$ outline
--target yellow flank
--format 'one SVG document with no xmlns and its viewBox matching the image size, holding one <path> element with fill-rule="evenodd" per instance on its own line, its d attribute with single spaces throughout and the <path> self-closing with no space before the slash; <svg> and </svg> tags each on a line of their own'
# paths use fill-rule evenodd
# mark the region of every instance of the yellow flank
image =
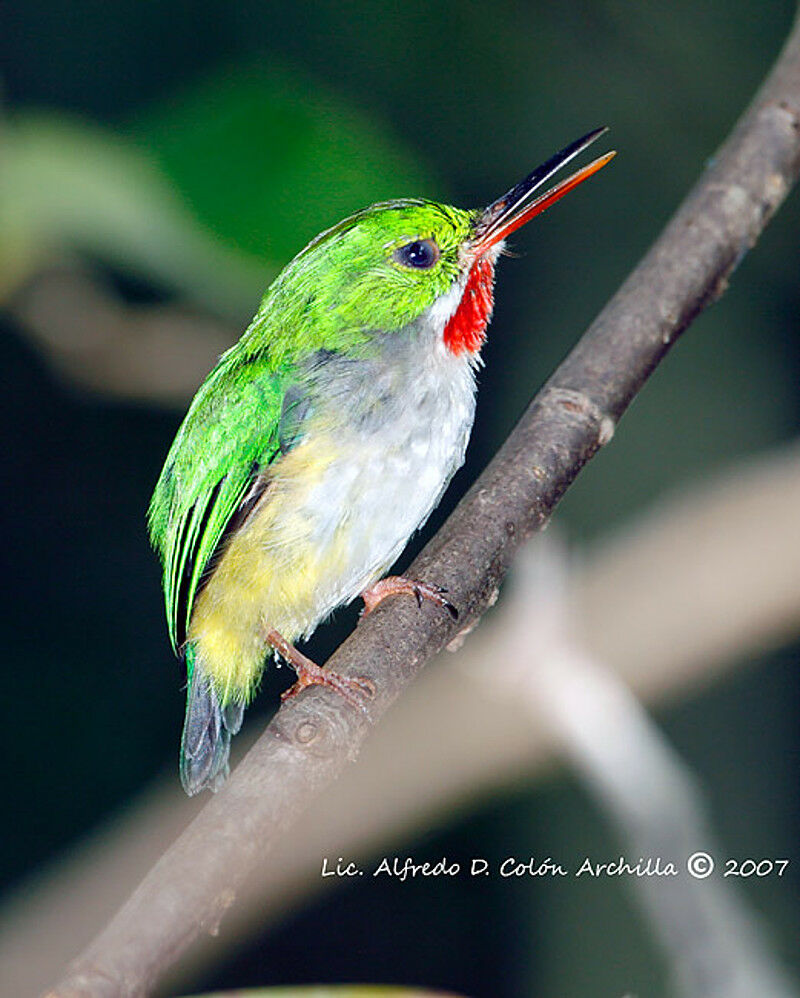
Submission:
<svg viewBox="0 0 800 998">
<path fill-rule="evenodd" d="M 274 474 L 263 499 L 244 526 L 234 534 L 196 602 L 188 634 L 222 704 L 233 701 L 247 703 L 255 693 L 268 647 L 264 636 L 271 627 L 279 631 L 290 642 L 314 627 L 327 608 L 324 595 L 346 571 L 348 549 L 346 524 L 337 524 L 323 541 L 313 533 L 320 517 L 319 499 L 310 495 L 320 484 L 331 463 L 339 456 L 330 435 L 309 437 L 274 464 Z"/>
</svg>

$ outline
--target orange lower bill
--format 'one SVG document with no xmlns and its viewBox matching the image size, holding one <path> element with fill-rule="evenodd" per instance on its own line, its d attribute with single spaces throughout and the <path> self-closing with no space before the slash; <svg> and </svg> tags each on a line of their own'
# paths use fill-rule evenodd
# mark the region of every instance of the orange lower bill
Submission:
<svg viewBox="0 0 800 998">
<path fill-rule="evenodd" d="M 504 239 L 533 218 L 541 214 L 565 195 L 601 169 L 616 155 L 616 151 L 610 151 L 582 168 L 535 199 L 518 213 L 513 215 L 497 228 L 489 231 L 483 239 L 475 247 L 476 256 L 481 255 L 498 242 Z"/>
</svg>

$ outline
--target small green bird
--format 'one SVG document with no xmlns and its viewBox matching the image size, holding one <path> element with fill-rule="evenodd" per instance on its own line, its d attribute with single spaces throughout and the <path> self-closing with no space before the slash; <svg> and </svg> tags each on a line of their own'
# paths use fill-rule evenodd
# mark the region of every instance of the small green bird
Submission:
<svg viewBox="0 0 800 998">
<path fill-rule="evenodd" d="M 506 237 L 605 165 L 615 153 L 607 153 L 535 199 L 533 192 L 607 130 L 599 128 L 566 147 L 484 210 L 463 210 L 416 198 L 380 203 L 358 212 L 318 236 L 274 279 L 243 338 L 223 355 L 198 391 L 170 449 L 149 508 L 149 535 L 163 562 L 163 582 L 170 639 L 187 667 L 187 703 L 180 762 L 182 784 L 190 796 L 207 787 L 216 790 L 227 775 L 230 739 L 241 727 L 244 709 L 256 691 L 268 651 L 281 654 L 297 670 L 298 680 L 288 696 L 311 684 L 328 684 L 359 705 L 368 694 L 367 684 L 319 668 L 290 643 L 309 634 L 337 607 L 363 594 L 368 611 L 388 595 L 406 592 L 453 610 L 438 587 L 394 576 L 377 583 L 436 505 L 464 456 L 474 416 L 475 372 L 493 306 L 494 267 Z"/>
</svg>

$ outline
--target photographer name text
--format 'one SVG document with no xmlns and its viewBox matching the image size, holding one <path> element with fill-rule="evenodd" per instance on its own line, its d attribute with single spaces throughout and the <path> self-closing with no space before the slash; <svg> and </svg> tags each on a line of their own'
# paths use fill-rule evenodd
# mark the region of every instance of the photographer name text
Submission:
<svg viewBox="0 0 800 998">
<path fill-rule="evenodd" d="M 351 859 L 323 857 L 321 868 L 321 877 L 349 878 L 365 876 L 390 878 L 401 882 L 418 878 L 465 877 L 536 878 L 583 877 L 596 879 L 625 877 L 648 878 L 665 878 L 676 877 L 685 872 L 695 879 L 705 879 L 717 869 L 717 863 L 709 853 L 699 850 L 681 862 L 667 861 L 660 857 L 639 857 L 635 860 L 621 856 L 601 861 L 587 856 L 572 864 L 566 864 L 547 857 L 542 859 L 509 857 L 496 861 L 475 857 L 462 862 L 452 861 L 444 857 L 437 861 L 416 862 L 412 857 L 382 857 L 365 870 Z M 726 858 L 718 872 L 724 877 L 749 877 L 782 876 L 789 865 L 789 859 L 753 858 L 738 859 Z"/>
</svg>

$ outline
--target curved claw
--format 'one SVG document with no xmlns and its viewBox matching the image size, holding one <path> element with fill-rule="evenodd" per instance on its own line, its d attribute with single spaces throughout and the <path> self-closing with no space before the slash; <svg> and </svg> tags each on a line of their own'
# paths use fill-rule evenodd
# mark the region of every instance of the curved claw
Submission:
<svg viewBox="0 0 800 998">
<path fill-rule="evenodd" d="M 361 594 L 365 605 L 362 615 L 366 615 L 373 611 L 383 600 L 392 595 L 414 595 L 420 608 L 423 603 L 423 599 L 427 599 L 446 610 L 454 620 L 458 619 L 458 609 L 445 597 L 446 589 L 437 585 L 409 579 L 402 576 L 388 576 L 377 583 Z"/>
<path fill-rule="evenodd" d="M 297 675 L 297 681 L 281 695 L 281 700 L 285 702 L 309 687 L 319 685 L 333 689 L 352 705 L 368 716 L 367 704 L 375 695 L 375 686 L 370 680 L 363 677 L 353 677 L 345 676 L 321 667 L 300 652 L 276 630 L 270 630 L 266 635 L 266 640 L 294 669 Z"/>
</svg>

